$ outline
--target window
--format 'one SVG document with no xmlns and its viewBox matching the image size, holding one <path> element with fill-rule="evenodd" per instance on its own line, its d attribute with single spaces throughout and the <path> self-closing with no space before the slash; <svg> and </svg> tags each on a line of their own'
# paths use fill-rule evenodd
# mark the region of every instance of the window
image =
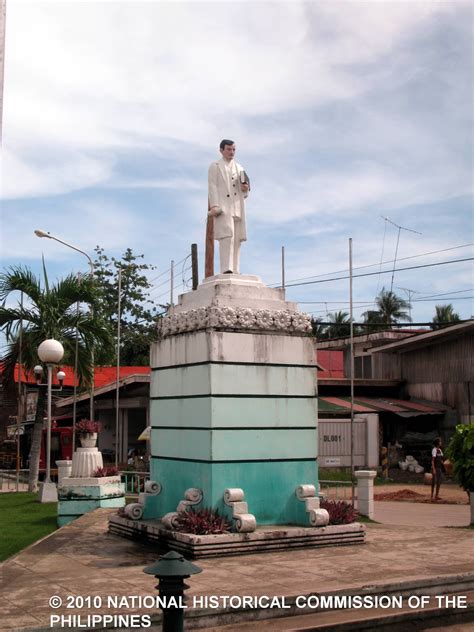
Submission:
<svg viewBox="0 0 474 632">
<path fill-rule="evenodd" d="M 372 377 L 372 359 L 371 355 L 366 355 L 362 356 L 358 356 L 354 358 L 354 374 L 356 378 L 360 378 L 367 379 Z"/>
</svg>

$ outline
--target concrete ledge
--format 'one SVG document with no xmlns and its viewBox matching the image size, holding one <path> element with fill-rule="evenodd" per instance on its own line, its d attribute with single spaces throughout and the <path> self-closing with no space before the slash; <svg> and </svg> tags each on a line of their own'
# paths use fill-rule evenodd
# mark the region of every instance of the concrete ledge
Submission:
<svg viewBox="0 0 474 632">
<path fill-rule="evenodd" d="M 109 519 L 109 532 L 124 537 L 152 543 L 157 543 L 163 548 L 170 548 L 194 559 L 206 557 L 225 556 L 278 551 L 308 547 L 320 547 L 364 544 L 366 534 L 364 525 L 357 523 L 346 525 L 330 525 L 326 527 L 304 527 L 280 525 L 258 527 L 255 532 L 243 534 L 235 533 L 202 536 L 172 531 L 165 528 L 159 521 L 151 520 L 135 521 L 113 514 Z"/>
</svg>

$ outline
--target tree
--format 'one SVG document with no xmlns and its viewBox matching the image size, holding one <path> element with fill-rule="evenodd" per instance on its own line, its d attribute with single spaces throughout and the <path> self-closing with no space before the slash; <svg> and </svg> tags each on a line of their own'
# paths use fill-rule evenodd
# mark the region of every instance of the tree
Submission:
<svg viewBox="0 0 474 632">
<path fill-rule="evenodd" d="M 411 315 L 405 310 L 410 309 L 410 303 L 404 299 L 398 296 L 392 291 L 388 291 L 383 288 L 376 299 L 377 310 L 369 311 L 364 313 L 365 322 L 372 325 L 380 323 L 386 325 L 389 329 L 394 324 L 401 320 L 405 320 L 411 323 Z"/>
<path fill-rule="evenodd" d="M 110 347 L 112 343 L 108 329 L 97 313 L 92 314 L 90 310 L 77 312 L 76 306 L 78 301 L 87 303 L 93 306 L 96 298 L 92 281 L 89 277 L 78 278 L 74 275 L 70 275 L 50 286 L 43 261 L 44 287 L 30 269 L 20 266 L 11 266 L 7 271 L 0 274 L 0 329 L 4 332 L 7 343 L 6 349 L 1 358 L 6 382 L 13 382 L 14 370 L 20 355 L 19 329 L 22 322 L 22 363 L 27 370 L 32 371 L 34 366 L 38 364 L 37 348 L 45 339 L 54 338 L 62 343 L 65 351 L 64 364 L 74 364 L 77 326 L 78 344 L 78 376 L 80 385 L 86 387 L 91 383 L 92 350 Z M 33 492 L 37 490 L 42 429 L 43 428 L 45 393 L 42 387 L 39 392 L 30 455 L 29 491 Z M 11 299 L 16 292 L 23 292 L 24 300 L 23 305 L 7 306 L 6 302 Z"/>
<path fill-rule="evenodd" d="M 327 330 L 327 337 L 332 338 L 345 337 L 350 335 L 350 320 L 348 312 L 342 311 L 336 311 L 328 314 L 328 322 L 330 323 Z"/>
<path fill-rule="evenodd" d="M 97 246 L 95 250 L 96 254 L 94 275 L 99 294 L 98 308 L 102 316 L 108 323 L 110 334 L 115 337 L 117 333 L 119 267 L 121 271 L 121 316 L 120 320 L 121 330 L 120 363 L 124 365 L 147 365 L 149 361 L 149 347 L 156 338 L 157 305 L 150 298 L 150 290 L 152 286 L 145 273 L 156 268 L 152 265 L 138 262 L 145 255 L 135 255 L 130 248 L 126 250 L 121 259 L 109 258 L 101 247 Z M 112 353 L 98 358 L 98 364 L 112 364 L 116 362 L 116 355 Z"/>
<path fill-rule="evenodd" d="M 451 438 L 446 451 L 447 456 L 453 463 L 453 475 L 455 479 L 463 489 L 467 492 L 470 497 L 471 505 L 471 524 L 474 524 L 474 505 L 473 501 L 474 489 L 474 421 L 469 424 L 460 424 L 456 426 L 455 432 Z"/>
<path fill-rule="evenodd" d="M 327 333 L 327 326 L 322 324 L 322 317 L 317 317 L 315 318 L 311 318 L 312 334 L 315 338 L 320 340 L 326 338 L 327 338 L 326 331 Z"/>
<path fill-rule="evenodd" d="M 438 329 L 445 325 L 449 324 L 453 324 L 460 321 L 460 317 L 458 313 L 455 312 L 452 304 L 447 304 L 443 305 L 435 305 L 435 315 L 432 321 L 431 329 Z"/>
</svg>

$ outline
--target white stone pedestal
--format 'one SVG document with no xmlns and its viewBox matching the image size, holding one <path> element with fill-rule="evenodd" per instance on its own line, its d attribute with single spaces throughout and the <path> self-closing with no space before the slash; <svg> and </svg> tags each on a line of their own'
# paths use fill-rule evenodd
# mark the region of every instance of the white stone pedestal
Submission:
<svg viewBox="0 0 474 632">
<path fill-rule="evenodd" d="M 102 455 L 96 446 L 92 448 L 77 448 L 77 449 L 73 456 L 71 477 L 75 478 L 86 477 L 91 477 L 96 468 L 103 467 L 103 462 Z"/>
<path fill-rule="evenodd" d="M 71 476 L 72 466 L 72 460 L 57 460 L 56 463 L 58 470 L 58 487 L 61 487 L 63 483 L 63 479 Z"/>
<path fill-rule="evenodd" d="M 284 290 L 266 287 L 257 276 L 223 274 L 208 278 L 194 291 L 181 295 L 171 315 L 159 319 L 159 339 L 151 348 L 150 418 L 151 424 L 151 479 L 162 485 L 162 493 L 146 500 L 144 519 L 158 519 L 176 512 L 191 488 L 202 492 L 202 506 L 211 506 L 234 520 L 237 530 L 242 522 L 237 516 L 250 513 L 259 524 L 310 524 L 306 504 L 296 498 L 295 489 L 302 485 L 317 485 L 317 416 L 315 355 L 309 315 L 298 311 L 296 303 L 285 300 Z M 223 500 L 226 489 L 240 489 L 248 505 L 236 514 Z"/>
<path fill-rule="evenodd" d="M 361 515 L 365 515 L 372 519 L 374 517 L 373 482 L 376 475 L 376 471 L 363 470 L 354 472 L 357 479 L 357 488 L 358 510 Z"/>
</svg>

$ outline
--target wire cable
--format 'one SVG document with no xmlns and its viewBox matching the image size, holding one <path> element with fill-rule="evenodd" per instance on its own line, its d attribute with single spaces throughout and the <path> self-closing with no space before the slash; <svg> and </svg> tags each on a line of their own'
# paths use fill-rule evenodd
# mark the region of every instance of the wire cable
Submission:
<svg viewBox="0 0 474 632">
<path fill-rule="evenodd" d="M 395 269 L 395 271 L 403 271 L 426 268 L 455 263 L 465 262 L 474 260 L 473 256 L 468 258 L 460 259 L 421 265 Z M 327 279 L 322 279 L 311 281 L 307 281 L 300 283 L 287 283 L 285 287 L 292 287 L 323 283 L 340 280 L 349 279 L 348 275 L 344 276 Z M 377 275 L 380 272 L 373 272 L 369 273 L 365 273 L 356 275 L 353 275 L 353 278 L 357 278 Z M 392 273 L 394 270 L 386 270 L 381 272 L 381 274 Z"/>
<path fill-rule="evenodd" d="M 422 253 L 402 258 L 398 258 L 398 262 L 431 255 L 458 249 L 469 247 L 474 245 L 474 242 L 439 250 Z M 333 274 L 337 274 L 345 272 L 349 272 L 347 268 L 318 275 L 313 275 L 290 280 L 290 284 L 296 281 L 303 281 L 309 279 L 318 279 Z M 377 263 L 354 267 L 353 270 L 360 270 L 381 265 L 378 263 Z M 280 287 L 281 282 L 270 284 L 269 287 Z M 394 263 L 394 260 L 388 260 L 381 263 L 384 264 Z M 288 283 L 285 284 L 287 287 Z"/>
</svg>

